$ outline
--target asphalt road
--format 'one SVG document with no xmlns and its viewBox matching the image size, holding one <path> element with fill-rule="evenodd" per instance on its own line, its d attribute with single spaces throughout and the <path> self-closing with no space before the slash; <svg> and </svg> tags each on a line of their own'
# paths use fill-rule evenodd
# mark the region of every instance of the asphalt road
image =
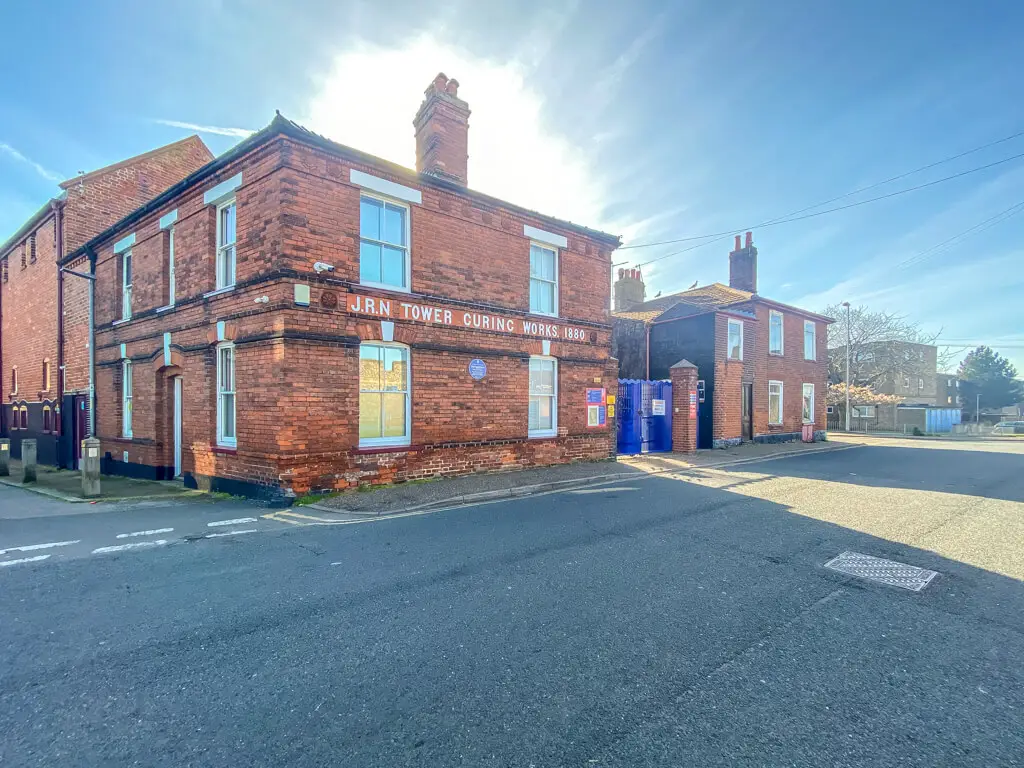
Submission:
<svg viewBox="0 0 1024 768">
<path fill-rule="evenodd" d="M 574 766 L 1007 766 L 1024 764 L 1024 596 L 1020 566 L 1024 455 L 893 443 L 671 477 L 659 476 L 580 490 L 357 525 L 261 528 L 257 534 L 183 540 L 138 551 L 47 560 L 0 569 L 0 765 Z M 934 569 L 940 575 L 920 594 L 854 579 L 821 567 L 847 549 Z M 988 556 L 972 543 L 981 535 L 999 550 Z"/>
</svg>

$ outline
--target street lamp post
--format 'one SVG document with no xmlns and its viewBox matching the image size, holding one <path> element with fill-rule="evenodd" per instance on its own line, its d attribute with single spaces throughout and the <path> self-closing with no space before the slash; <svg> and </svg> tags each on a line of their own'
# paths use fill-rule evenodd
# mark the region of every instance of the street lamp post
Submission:
<svg viewBox="0 0 1024 768">
<path fill-rule="evenodd" d="M 842 306 L 846 307 L 846 326 L 847 332 L 846 355 L 845 392 L 845 431 L 850 432 L 850 363 L 851 327 L 850 302 L 843 302 Z"/>
</svg>

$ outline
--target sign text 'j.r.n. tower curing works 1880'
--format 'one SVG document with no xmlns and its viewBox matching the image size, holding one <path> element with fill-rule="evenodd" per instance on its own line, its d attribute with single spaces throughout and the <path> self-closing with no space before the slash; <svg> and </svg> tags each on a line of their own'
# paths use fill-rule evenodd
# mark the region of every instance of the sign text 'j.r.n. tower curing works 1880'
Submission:
<svg viewBox="0 0 1024 768">
<path fill-rule="evenodd" d="M 350 313 L 368 315 L 395 320 L 405 320 L 464 328 L 571 341 L 583 342 L 591 340 L 589 332 L 583 328 L 556 322 L 507 317 L 474 311 L 450 309 L 395 299 L 349 294 L 346 307 Z"/>
</svg>

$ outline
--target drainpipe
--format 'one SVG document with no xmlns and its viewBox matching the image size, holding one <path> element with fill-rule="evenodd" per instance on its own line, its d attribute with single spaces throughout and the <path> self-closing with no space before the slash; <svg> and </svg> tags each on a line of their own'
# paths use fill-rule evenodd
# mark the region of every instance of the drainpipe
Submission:
<svg viewBox="0 0 1024 768">
<path fill-rule="evenodd" d="M 645 364 L 646 368 L 645 373 L 645 379 L 650 381 L 650 333 L 651 323 L 645 323 Z"/>
<path fill-rule="evenodd" d="M 95 390 L 95 288 L 97 255 L 91 247 L 87 249 L 89 261 L 89 273 L 91 277 L 89 284 L 88 318 L 89 348 L 89 403 L 88 436 L 94 439 L 95 433 L 96 414 L 95 409 L 96 405 Z"/>
<path fill-rule="evenodd" d="M 60 443 L 59 439 L 63 434 L 63 405 L 64 353 L 63 286 L 63 272 L 60 267 L 60 263 L 64 255 L 63 248 L 63 203 L 57 200 L 51 200 L 51 207 L 54 213 L 54 219 L 57 262 L 57 360 L 56 371 L 57 381 L 56 390 L 55 425 L 58 438 L 58 452 Z M 58 464 L 62 457 L 58 456 Z"/>
</svg>

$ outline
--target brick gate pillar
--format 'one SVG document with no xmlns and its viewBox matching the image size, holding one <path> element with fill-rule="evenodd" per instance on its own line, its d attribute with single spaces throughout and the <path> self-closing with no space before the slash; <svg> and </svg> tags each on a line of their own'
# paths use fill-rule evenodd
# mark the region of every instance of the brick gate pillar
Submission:
<svg viewBox="0 0 1024 768">
<path fill-rule="evenodd" d="M 696 408 L 698 369 L 693 363 L 683 359 L 670 368 L 670 376 L 672 384 L 672 418 L 672 451 L 684 453 L 695 453 L 697 448 L 697 413 Z"/>
</svg>

